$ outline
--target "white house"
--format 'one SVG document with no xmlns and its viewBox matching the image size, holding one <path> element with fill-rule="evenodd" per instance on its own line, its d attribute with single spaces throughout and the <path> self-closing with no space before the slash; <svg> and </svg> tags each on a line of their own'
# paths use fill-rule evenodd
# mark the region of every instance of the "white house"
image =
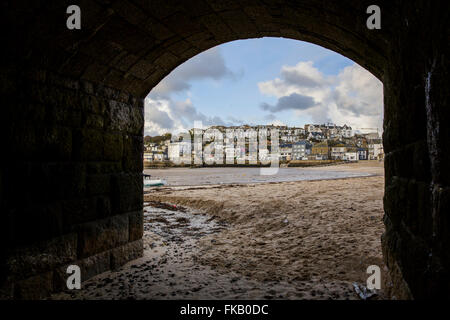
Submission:
<svg viewBox="0 0 450 320">
<path fill-rule="evenodd" d="M 154 161 L 163 161 L 164 159 L 164 154 L 162 153 L 154 153 L 153 156 Z"/>
<path fill-rule="evenodd" d="M 290 161 L 292 157 L 292 145 L 285 144 L 287 145 L 281 145 L 280 148 L 280 152 L 281 160 Z"/>
<path fill-rule="evenodd" d="M 191 143 L 189 142 L 174 142 L 169 144 L 168 149 L 168 158 L 172 161 L 181 160 L 181 157 L 190 157 L 191 153 Z"/>
<path fill-rule="evenodd" d="M 143 160 L 149 162 L 153 161 L 153 153 L 149 152 L 144 152 L 143 156 Z"/>
<path fill-rule="evenodd" d="M 295 160 L 300 160 L 307 156 L 307 155 L 311 154 L 311 150 L 312 146 L 307 140 L 302 140 L 297 142 L 292 145 L 292 159 Z"/>
<path fill-rule="evenodd" d="M 377 160 L 382 158 L 384 154 L 383 146 L 382 143 L 369 143 L 368 146 L 369 160 Z"/>
<path fill-rule="evenodd" d="M 367 160 L 368 158 L 368 153 L 367 149 L 363 148 L 362 149 L 361 147 L 357 149 L 358 155 L 359 160 Z"/>
<path fill-rule="evenodd" d="M 331 148 L 331 158 L 337 160 L 343 160 L 347 151 L 347 147 L 344 145 L 340 144 Z"/>
<path fill-rule="evenodd" d="M 351 152 L 345 152 L 344 159 L 344 160 L 351 161 L 357 161 L 358 159 L 358 152 L 354 151 L 349 151 Z"/>
</svg>

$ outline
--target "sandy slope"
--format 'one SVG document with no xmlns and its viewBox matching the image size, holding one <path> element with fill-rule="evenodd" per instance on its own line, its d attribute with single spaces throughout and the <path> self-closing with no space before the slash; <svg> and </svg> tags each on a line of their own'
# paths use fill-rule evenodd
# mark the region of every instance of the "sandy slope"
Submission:
<svg viewBox="0 0 450 320">
<path fill-rule="evenodd" d="M 225 220 L 233 226 L 217 234 L 213 234 L 201 239 L 199 244 L 200 250 L 198 262 L 226 271 L 232 271 L 262 281 L 280 280 L 291 281 L 299 280 L 303 281 L 322 280 L 329 283 L 338 280 L 346 281 L 350 284 L 354 281 L 365 282 L 367 265 L 376 264 L 382 266 L 380 239 L 383 230 L 382 215 L 383 177 L 345 179 L 341 180 L 301 182 L 242 186 L 236 187 L 170 192 L 163 194 L 152 194 L 145 198 L 184 205 L 196 208 Z"/>
<path fill-rule="evenodd" d="M 150 218 L 159 213 L 149 213 L 144 240 L 146 247 L 144 258 L 129 264 L 117 272 L 105 274 L 88 281 L 86 289 L 72 298 L 149 298 L 232 299 L 236 298 L 345 299 L 358 299 L 351 286 L 354 281 L 365 283 L 367 266 L 377 264 L 385 271 L 382 260 L 380 238 L 384 228 L 382 202 L 384 183 L 382 164 L 365 162 L 354 165 L 319 168 L 316 170 L 359 170 L 380 175 L 372 177 L 317 181 L 306 181 L 179 189 L 163 188 L 146 195 L 144 201 L 156 201 L 184 206 L 194 210 L 192 214 L 204 213 L 227 226 L 209 233 L 207 224 L 196 229 L 188 224 L 175 224 L 165 219 L 167 224 L 161 230 L 177 229 L 177 234 L 185 235 L 183 240 L 177 242 L 164 233 L 154 234 L 157 219 Z M 202 228 L 207 230 L 196 236 L 190 231 Z M 59 295 L 53 298 L 70 298 L 70 296 Z M 172 221 L 184 220 L 175 216 Z"/>
</svg>

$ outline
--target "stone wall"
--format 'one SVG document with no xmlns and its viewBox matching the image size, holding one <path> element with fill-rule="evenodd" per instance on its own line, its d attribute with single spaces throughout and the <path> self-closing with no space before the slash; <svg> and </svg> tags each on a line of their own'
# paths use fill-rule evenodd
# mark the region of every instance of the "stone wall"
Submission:
<svg viewBox="0 0 450 320">
<path fill-rule="evenodd" d="M 8 297 L 40 297 L 61 285 L 64 265 L 76 261 L 81 264 L 86 277 L 119 265 L 142 252 L 142 154 L 143 98 L 161 79 L 186 60 L 211 47 L 233 40 L 271 36 L 308 41 L 335 51 L 355 61 L 378 77 L 384 84 L 385 116 L 383 137 L 386 156 L 385 222 L 386 230 L 382 240 L 384 255 L 394 283 L 390 290 L 396 298 L 449 297 L 450 287 L 450 178 L 449 73 L 449 1 L 402 1 L 378 0 L 382 15 L 382 30 L 368 30 L 366 8 L 374 2 L 367 0 L 330 1 L 326 0 L 232 0 L 152 1 L 130 0 L 79 0 L 82 13 L 82 29 L 75 31 L 66 29 L 66 9 L 70 1 L 18 1 L 2 3 L 2 22 L 8 26 L 8 35 L 2 44 L 5 57 L 1 61 L 2 126 L 5 155 L 1 157 L 0 184 L 1 229 L 0 234 L 0 286 Z"/>
<path fill-rule="evenodd" d="M 68 264 L 80 265 L 83 280 L 101 272 L 115 268 L 142 255 L 143 211 L 142 161 L 143 131 L 143 101 L 125 93 L 84 81 L 73 80 L 42 71 L 34 71 L 24 76 L 17 84 L 18 90 L 14 96 L 15 108 L 8 113 L 9 125 L 7 135 L 10 146 L 2 176 L 2 215 L 1 233 L 8 246 L 3 252 L 6 257 L 3 267 L 7 276 L 4 280 L 3 295 L 16 298 L 40 298 L 55 290 L 64 288 L 67 276 L 66 269 Z"/>
<path fill-rule="evenodd" d="M 392 295 L 397 298 L 450 298 L 449 221 L 449 163 L 449 113 L 442 110 L 448 108 L 449 66 L 449 16 L 448 5 L 441 6 L 437 3 L 419 1 L 413 6 L 405 3 L 397 8 L 398 16 L 404 16 L 394 25 L 397 32 L 390 49 L 390 62 L 384 79 L 385 107 L 384 133 L 383 138 L 385 153 L 385 193 L 384 202 L 386 231 L 382 239 L 384 258 L 391 272 L 394 284 Z"/>
</svg>

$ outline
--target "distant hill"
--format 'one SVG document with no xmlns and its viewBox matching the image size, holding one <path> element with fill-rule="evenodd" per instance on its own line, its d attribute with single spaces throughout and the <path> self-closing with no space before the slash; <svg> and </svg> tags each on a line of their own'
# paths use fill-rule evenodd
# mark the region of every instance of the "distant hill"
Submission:
<svg viewBox="0 0 450 320">
<path fill-rule="evenodd" d="M 166 134 L 159 136 L 145 136 L 144 139 L 144 144 L 152 143 L 156 143 L 159 144 L 164 141 L 166 140 L 170 140 L 172 136 L 171 133 L 166 133 Z"/>
</svg>

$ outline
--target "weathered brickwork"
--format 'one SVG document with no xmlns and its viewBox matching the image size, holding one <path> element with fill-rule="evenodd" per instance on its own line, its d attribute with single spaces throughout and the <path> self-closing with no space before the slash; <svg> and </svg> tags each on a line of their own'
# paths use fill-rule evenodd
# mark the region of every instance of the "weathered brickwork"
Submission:
<svg viewBox="0 0 450 320">
<path fill-rule="evenodd" d="M 283 37 L 312 42 L 340 53 L 355 61 L 378 77 L 384 83 L 384 149 L 386 154 L 385 233 L 382 240 L 384 256 L 394 282 L 390 290 L 394 298 L 449 297 L 450 287 L 450 213 L 449 80 L 449 13 L 447 1 L 377 1 L 382 13 L 382 30 L 368 30 L 366 9 L 373 1 L 277 0 L 226 1 L 204 0 L 187 1 L 155 0 L 78 1 L 82 14 L 82 29 L 74 31 L 66 29 L 66 9 L 70 2 L 63 0 L 50 3 L 46 1 L 16 1 L 5 6 L 3 22 L 9 26 L 9 36 L 3 42 L 5 57 L 1 62 L 2 120 L 6 147 L 0 170 L 1 242 L 1 286 L 8 295 L 20 298 L 40 297 L 60 288 L 67 263 L 78 261 L 87 277 L 118 266 L 140 254 L 142 250 L 142 154 L 143 98 L 161 79 L 184 61 L 205 50 L 228 41 L 266 36 Z"/>
<path fill-rule="evenodd" d="M 449 121 L 449 114 L 443 111 L 448 105 L 448 90 L 444 88 L 449 85 L 448 68 L 449 55 L 448 34 L 448 5 L 417 2 L 413 7 L 405 3 L 401 8 L 404 19 L 397 24 L 398 33 L 391 46 L 391 61 L 387 66 L 384 80 L 385 106 L 384 135 L 386 184 L 384 201 L 386 230 L 382 241 L 385 260 L 391 272 L 395 287 L 391 294 L 397 298 L 449 298 L 450 283 L 449 234 L 449 219 L 448 193 L 449 187 L 448 171 L 450 166 L 449 149 L 449 126 L 443 124 Z"/>
<path fill-rule="evenodd" d="M 7 223 L 1 226 L 7 233 L 6 243 L 17 245 L 6 248 L 7 294 L 16 298 L 41 298 L 53 291 L 63 288 L 67 277 L 65 270 L 68 264 L 75 263 L 81 266 L 83 280 L 101 272 L 117 267 L 142 254 L 142 159 L 143 101 L 127 94 L 85 81 L 78 81 L 43 71 L 36 71 L 23 81 L 30 89 L 29 104 L 19 107 L 10 127 L 11 146 L 15 146 L 7 167 L 2 177 L 8 187 L 2 191 L 2 214 L 7 217 Z"/>
</svg>

